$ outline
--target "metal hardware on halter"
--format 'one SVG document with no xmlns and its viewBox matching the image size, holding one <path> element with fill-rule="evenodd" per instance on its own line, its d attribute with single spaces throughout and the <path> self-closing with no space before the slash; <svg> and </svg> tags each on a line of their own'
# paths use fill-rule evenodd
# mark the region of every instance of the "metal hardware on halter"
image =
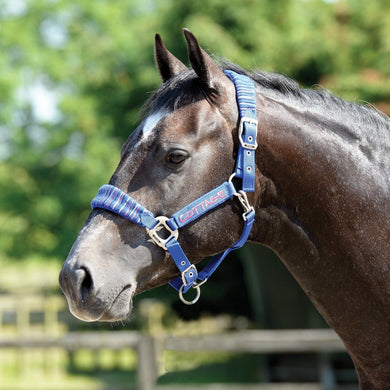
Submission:
<svg viewBox="0 0 390 390">
<path fill-rule="evenodd" d="M 246 117 L 242 117 L 240 121 L 238 132 L 238 136 L 241 146 L 246 149 L 256 150 L 258 146 L 256 139 L 249 139 L 253 137 L 252 136 L 248 137 L 248 141 L 255 141 L 251 143 L 249 143 L 244 141 L 242 135 L 243 135 L 244 127 L 244 122 L 247 123 L 255 125 L 257 129 L 258 124 L 258 120 L 253 118 Z"/>
<path fill-rule="evenodd" d="M 199 282 L 195 282 L 194 285 L 194 286 L 198 287 L 198 288 L 204 284 L 208 281 L 208 278 L 207 277 L 205 278 Z"/>
<path fill-rule="evenodd" d="M 240 202 L 244 210 L 244 212 L 242 215 L 242 216 L 245 222 L 247 220 L 247 216 L 250 212 L 254 211 L 254 207 L 250 205 L 246 192 L 245 192 L 242 190 L 241 190 L 235 194 Z"/>
<path fill-rule="evenodd" d="M 232 183 L 233 178 L 238 174 L 235 172 L 233 172 L 230 177 L 229 176 L 228 182 Z"/>
<path fill-rule="evenodd" d="M 187 305 L 192 305 L 196 303 L 199 300 L 201 291 L 200 290 L 199 285 L 195 285 L 195 283 L 192 287 L 196 290 L 196 295 L 194 299 L 191 301 L 187 301 L 184 297 L 183 292 L 184 284 L 180 287 L 179 292 L 179 297 L 182 302 L 183 303 Z"/>
<path fill-rule="evenodd" d="M 244 221 L 247 221 L 247 216 L 250 212 L 254 211 L 254 207 L 250 205 L 249 201 L 247 197 L 247 193 L 245 191 L 241 190 L 233 194 L 236 196 L 241 204 L 244 210 L 244 212 L 242 215 Z M 236 171 L 229 177 L 228 181 L 231 182 L 236 175 Z"/>
<path fill-rule="evenodd" d="M 183 286 L 187 286 L 187 281 L 185 277 L 188 272 L 188 277 L 191 279 L 196 275 L 198 274 L 197 270 L 194 264 L 191 264 L 188 268 L 181 273 L 182 283 L 183 281 Z M 191 271 L 192 270 L 194 271 Z"/>
<path fill-rule="evenodd" d="M 155 217 L 158 222 L 152 229 L 145 228 L 147 232 L 151 238 L 156 244 L 157 245 L 166 250 L 167 250 L 166 244 L 173 236 L 176 240 L 177 239 L 179 234 L 178 230 L 172 230 L 166 222 L 170 219 L 169 218 L 163 216 Z M 158 232 L 163 229 L 164 228 L 169 232 L 169 236 L 167 238 L 163 238 L 158 235 Z"/>
</svg>

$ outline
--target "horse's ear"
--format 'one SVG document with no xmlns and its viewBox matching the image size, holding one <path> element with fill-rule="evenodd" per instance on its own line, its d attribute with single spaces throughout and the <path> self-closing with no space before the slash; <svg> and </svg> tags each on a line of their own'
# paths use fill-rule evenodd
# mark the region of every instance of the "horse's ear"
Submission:
<svg viewBox="0 0 390 390">
<path fill-rule="evenodd" d="M 156 64 L 160 74 L 164 82 L 175 76 L 184 72 L 188 71 L 188 68 L 167 49 L 164 44 L 159 34 L 156 34 L 155 39 L 155 45 L 154 52 Z"/>
<path fill-rule="evenodd" d="M 193 69 L 201 80 L 208 88 L 218 91 L 221 79 L 225 79 L 226 77 L 222 71 L 215 62 L 199 45 L 194 35 L 187 29 L 183 29 L 184 34 L 187 42 L 189 59 Z"/>
</svg>

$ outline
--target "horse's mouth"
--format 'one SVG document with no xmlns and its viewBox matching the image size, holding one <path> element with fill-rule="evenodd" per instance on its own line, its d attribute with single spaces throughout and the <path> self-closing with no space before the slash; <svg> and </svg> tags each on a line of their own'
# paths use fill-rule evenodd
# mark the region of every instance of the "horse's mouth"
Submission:
<svg viewBox="0 0 390 390">
<path fill-rule="evenodd" d="M 103 299 L 96 296 L 84 301 L 80 300 L 78 305 L 73 301 L 67 297 L 70 310 L 75 317 L 83 321 L 90 322 L 98 321 L 105 322 L 112 322 L 126 320 L 129 316 L 132 309 L 132 300 L 135 289 L 130 285 L 125 285 L 111 302 L 104 303 Z"/>
<path fill-rule="evenodd" d="M 112 322 L 124 320 L 128 318 L 132 310 L 132 299 L 134 294 L 134 290 L 131 285 L 126 285 L 121 291 L 113 301 L 107 310 L 105 310 L 98 320 L 102 322 Z"/>
</svg>

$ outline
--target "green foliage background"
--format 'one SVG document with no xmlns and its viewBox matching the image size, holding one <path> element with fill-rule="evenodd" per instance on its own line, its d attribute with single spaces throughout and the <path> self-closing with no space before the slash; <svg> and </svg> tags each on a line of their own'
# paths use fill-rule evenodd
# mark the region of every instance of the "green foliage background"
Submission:
<svg viewBox="0 0 390 390">
<path fill-rule="evenodd" d="M 311 0 L 124 0 L 120 1 L 106 0 L 0 0 L 0 261 L 13 261 L 37 258 L 63 261 L 89 211 L 89 203 L 101 184 L 106 183 L 119 160 L 120 146 L 136 126 L 140 107 L 160 82 L 153 60 L 154 33 L 160 32 L 168 48 L 186 62 L 186 50 L 181 30 L 185 26 L 191 29 L 205 49 L 247 68 L 257 68 L 286 74 L 297 79 L 305 86 L 320 85 L 352 101 L 373 103 L 388 114 L 390 109 L 390 2 L 386 0 L 345 0 L 333 1 Z M 37 110 L 37 90 L 44 91 L 49 99 Z"/>
</svg>

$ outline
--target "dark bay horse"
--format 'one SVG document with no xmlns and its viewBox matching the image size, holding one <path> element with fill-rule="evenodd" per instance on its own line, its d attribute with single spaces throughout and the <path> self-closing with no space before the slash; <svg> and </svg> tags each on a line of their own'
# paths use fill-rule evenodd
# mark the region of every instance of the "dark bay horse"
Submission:
<svg viewBox="0 0 390 390">
<path fill-rule="evenodd" d="M 370 108 L 343 101 L 327 92 L 301 89 L 292 81 L 280 75 L 264 73 L 250 74 L 230 63 L 219 67 L 201 47 L 193 35 L 184 30 L 192 71 L 171 54 L 156 34 L 155 58 L 163 83 L 145 106 L 145 118 L 123 146 L 120 162 L 110 181 L 109 190 L 118 189 L 121 198 L 126 197 L 150 211 L 137 214 L 147 227 L 149 215 L 169 216 L 226 182 L 234 170 L 241 139 L 238 135 L 239 117 L 235 86 L 223 71 L 228 68 L 251 79 L 254 84 L 258 118 L 254 190 L 245 195 L 256 216 L 249 238 L 253 242 L 262 243 L 276 252 L 327 321 L 341 337 L 353 360 L 359 376 L 361 389 L 390 389 L 390 160 L 390 122 L 388 117 Z M 180 274 L 169 252 L 163 249 L 166 236 L 172 237 L 176 230 L 163 221 L 165 231 L 162 245 L 158 246 L 144 227 L 102 207 L 96 207 L 90 214 L 61 271 L 60 283 L 73 314 L 84 321 L 114 321 L 128 318 L 132 308 L 132 297 L 141 292 L 169 282 Z M 236 242 L 244 228 L 241 205 L 234 196 L 220 204 L 219 199 L 225 196 L 226 187 L 180 215 L 182 222 L 201 208 L 211 208 L 209 212 L 182 227 L 177 241 L 192 265 L 205 257 L 221 252 Z M 234 176 L 229 182 L 239 186 L 240 179 Z M 192 267 L 186 276 L 193 277 Z"/>
</svg>

